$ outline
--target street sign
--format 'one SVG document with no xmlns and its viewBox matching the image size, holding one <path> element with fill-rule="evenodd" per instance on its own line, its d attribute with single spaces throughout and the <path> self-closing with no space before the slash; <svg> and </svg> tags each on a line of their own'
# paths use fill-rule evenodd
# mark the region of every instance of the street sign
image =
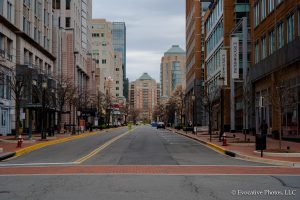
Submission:
<svg viewBox="0 0 300 200">
<path fill-rule="evenodd" d="M 221 50 L 220 53 L 221 69 L 221 77 L 224 78 L 224 83 L 223 83 L 226 87 L 227 83 L 227 51 L 225 50 Z"/>
<path fill-rule="evenodd" d="M 232 37 L 231 40 L 231 64 L 231 74 L 233 79 L 238 79 L 239 77 L 239 38 L 237 37 Z"/>
</svg>

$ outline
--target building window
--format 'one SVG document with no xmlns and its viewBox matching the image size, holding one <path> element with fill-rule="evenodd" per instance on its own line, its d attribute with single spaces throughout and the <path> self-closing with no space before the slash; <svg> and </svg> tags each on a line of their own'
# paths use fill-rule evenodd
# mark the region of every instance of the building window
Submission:
<svg viewBox="0 0 300 200">
<path fill-rule="evenodd" d="M 104 37 L 106 35 L 103 33 L 101 33 L 101 37 Z"/>
<path fill-rule="evenodd" d="M 276 1 L 276 6 L 283 2 L 283 0 L 273 0 Z"/>
<path fill-rule="evenodd" d="M 119 81 L 116 81 L 116 84 L 119 84 Z"/>
<path fill-rule="evenodd" d="M 255 44 L 255 63 L 258 63 L 259 61 L 259 42 L 258 40 Z"/>
<path fill-rule="evenodd" d="M 261 0 L 261 19 L 263 20 L 266 16 L 266 0 Z"/>
<path fill-rule="evenodd" d="M 11 77 L 10 76 L 6 76 L 6 99 L 11 100 Z"/>
<path fill-rule="evenodd" d="M 60 9 L 60 0 L 54 0 L 53 3 L 53 9 Z"/>
<path fill-rule="evenodd" d="M 254 6 L 254 24 L 256 27 L 259 23 L 259 3 L 256 3 Z"/>
<path fill-rule="evenodd" d="M 7 57 L 9 61 L 12 61 L 13 55 L 12 56 L 13 52 L 13 41 L 7 38 Z"/>
<path fill-rule="evenodd" d="M 66 10 L 70 10 L 71 6 L 71 0 L 66 0 Z"/>
<path fill-rule="evenodd" d="M 118 68 L 116 68 L 116 71 L 120 71 L 120 69 Z"/>
<path fill-rule="evenodd" d="M 284 38 L 283 29 L 284 25 L 283 22 L 279 24 L 277 30 L 277 38 L 278 42 L 277 40 L 278 49 L 283 47 L 284 43 Z"/>
<path fill-rule="evenodd" d="M 275 50 L 275 33 L 273 29 L 269 34 L 269 55 L 273 53 Z"/>
<path fill-rule="evenodd" d="M 106 64 L 106 59 L 102 59 L 102 64 Z"/>
<path fill-rule="evenodd" d="M 7 18 L 10 22 L 12 19 L 12 3 L 8 2 L 7 3 Z"/>
<path fill-rule="evenodd" d="M 262 39 L 262 59 L 266 58 L 267 53 L 266 52 L 266 38 L 265 35 Z"/>
<path fill-rule="evenodd" d="M 116 90 L 119 90 L 119 87 L 116 87 Z"/>
<path fill-rule="evenodd" d="M 71 18 L 70 17 L 66 17 L 66 23 L 65 21 L 66 25 L 66 29 L 67 28 L 71 27 Z"/>
<path fill-rule="evenodd" d="M 275 5 L 275 1 L 273 0 L 268 0 L 268 14 L 270 14 L 274 9 Z"/>
<path fill-rule="evenodd" d="M 300 8 L 298 11 L 298 36 L 300 36 Z"/>
<path fill-rule="evenodd" d="M 1 71 L 0 73 L 0 98 L 4 98 L 4 93 L 5 87 L 4 83 L 5 85 L 5 81 L 4 78 L 5 80 L 5 76 Z"/>
<path fill-rule="evenodd" d="M 4 37 L 1 33 L 0 35 L 0 50 L 3 50 L 4 52 Z"/>
<path fill-rule="evenodd" d="M 3 15 L 3 11 L 4 5 L 3 7 L 4 0 L 0 0 L 0 14 Z"/>
<path fill-rule="evenodd" d="M 294 14 L 290 15 L 287 19 L 287 43 L 292 42 L 290 41 L 294 40 Z"/>
</svg>

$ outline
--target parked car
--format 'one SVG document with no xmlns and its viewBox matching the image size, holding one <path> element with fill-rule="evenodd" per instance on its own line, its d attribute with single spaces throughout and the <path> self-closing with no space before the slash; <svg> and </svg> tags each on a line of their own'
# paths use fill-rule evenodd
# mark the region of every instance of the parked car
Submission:
<svg viewBox="0 0 300 200">
<path fill-rule="evenodd" d="M 157 127 L 157 129 L 161 128 L 165 129 L 165 126 L 164 122 L 158 122 Z"/>
<path fill-rule="evenodd" d="M 157 122 L 152 122 L 151 125 L 153 127 L 157 127 Z"/>
</svg>

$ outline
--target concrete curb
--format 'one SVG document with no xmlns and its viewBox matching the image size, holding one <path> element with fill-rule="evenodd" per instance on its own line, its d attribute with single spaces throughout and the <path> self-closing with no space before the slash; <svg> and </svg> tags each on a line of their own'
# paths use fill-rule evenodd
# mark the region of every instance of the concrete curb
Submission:
<svg viewBox="0 0 300 200">
<path fill-rule="evenodd" d="M 184 136 L 197 141 L 205 145 L 206 145 L 222 154 L 227 155 L 233 157 L 237 156 L 236 155 L 236 153 L 231 151 L 229 151 L 219 146 L 212 143 L 208 142 L 204 140 L 199 139 L 199 138 L 188 135 L 185 134 L 178 131 L 173 131 L 175 132 L 176 133 Z M 166 130 L 172 131 L 174 130 L 171 129 L 168 129 Z"/>
<path fill-rule="evenodd" d="M 261 158 L 250 156 L 242 154 L 236 153 L 236 156 L 237 158 L 249 161 L 261 163 L 275 165 L 289 167 L 300 167 L 300 163 L 287 161 L 273 160 L 274 159 Z"/>
<path fill-rule="evenodd" d="M 4 153 L 0 154 L 0 161 L 10 158 L 14 156 L 15 156 L 16 153 L 14 152 L 6 152 L 8 153 Z"/>
<path fill-rule="evenodd" d="M 178 131 L 175 131 L 171 129 L 167 129 L 167 130 L 172 131 L 176 133 L 192 139 L 197 141 L 205 145 L 206 145 L 222 154 L 241 159 L 249 161 L 261 163 L 266 164 L 276 165 L 290 167 L 300 167 L 300 163 L 287 161 L 273 160 L 272 159 L 260 158 L 255 157 L 246 155 L 231 151 L 225 149 L 219 146 L 209 142 L 199 139 L 199 138 L 184 134 Z"/>
</svg>

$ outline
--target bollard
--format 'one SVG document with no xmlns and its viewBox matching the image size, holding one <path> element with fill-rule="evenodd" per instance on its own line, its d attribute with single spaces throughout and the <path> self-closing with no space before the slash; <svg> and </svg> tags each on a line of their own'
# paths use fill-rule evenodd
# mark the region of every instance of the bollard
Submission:
<svg viewBox="0 0 300 200">
<path fill-rule="evenodd" d="M 224 131 L 223 138 L 223 142 L 222 146 L 227 146 L 227 144 L 226 133 Z"/>
</svg>

